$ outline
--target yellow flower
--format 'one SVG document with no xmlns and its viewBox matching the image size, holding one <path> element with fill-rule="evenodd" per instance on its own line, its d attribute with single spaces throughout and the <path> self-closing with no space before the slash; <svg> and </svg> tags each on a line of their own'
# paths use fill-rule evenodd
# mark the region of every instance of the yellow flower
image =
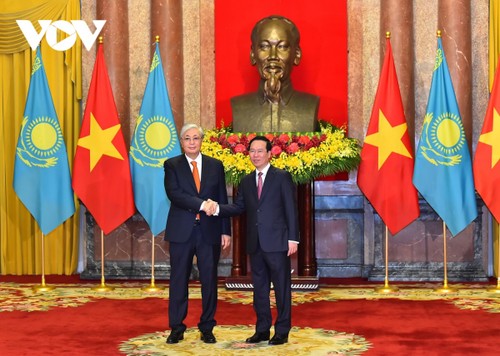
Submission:
<svg viewBox="0 0 500 356">
<path fill-rule="evenodd" d="M 318 177 L 351 170 L 358 166 L 360 159 L 360 147 L 356 139 L 345 137 L 345 129 L 335 127 L 329 123 L 321 122 L 321 132 L 274 134 L 272 142 L 274 152 L 281 152 L 271 158 L 271 164 L 275 167 L 289 171 L 295 183 L 307 183 Z M 202 146 L 202 153 L 221 160 L 225 168 L 227 184 L 238 184 L 242 177 L 255 170 L 246 149 L 251 138 L 255 136 L 255 133 L 233 133 L 227 128 L 206 130 Z"/>
</svg>

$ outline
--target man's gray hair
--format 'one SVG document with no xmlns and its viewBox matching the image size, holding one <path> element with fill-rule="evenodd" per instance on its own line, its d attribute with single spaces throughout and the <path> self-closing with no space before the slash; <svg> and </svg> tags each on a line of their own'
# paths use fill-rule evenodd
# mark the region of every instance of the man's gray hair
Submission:
<svg viewBox="0 0 500 356">
<path fill-rule="evenodd" d="M 202 139 L 204 136 L 204 132 L 201 126 L 198 125 L 193 123 L 187 123 L 186 125 L 185 123 L 181 129 L 180 136 L 182 138 L 186 132 L 187 131 L 194 128 L 198 129 L 199 133 Z"/>
</svg>

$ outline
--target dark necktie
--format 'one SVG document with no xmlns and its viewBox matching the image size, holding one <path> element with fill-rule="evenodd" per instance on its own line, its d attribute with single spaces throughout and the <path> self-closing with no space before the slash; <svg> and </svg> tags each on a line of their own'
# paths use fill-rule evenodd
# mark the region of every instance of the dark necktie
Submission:
<svg viewBox="0 0 500 356">
<path fill-rule="evenodd" d="M 258 195 L 258 199 L 260 199 L 262 190 L 263 183 L 262 176 L 263 173 L 259 171 L 258 176 L 257 191 Z"/>
<path fill-rule="evenodd" d="M 195 161 L 191 161 L 193 168 L 192 172 L 195 184 L 198 192 L 200 191 L 200 187 L 201 183 L 200 182 L 200 178 L 197 166 L 197 162 Z M 201 219 L 200 218 L 200 214 L 197 214 L 196 217 L 197 220 Z"/>
</svg>

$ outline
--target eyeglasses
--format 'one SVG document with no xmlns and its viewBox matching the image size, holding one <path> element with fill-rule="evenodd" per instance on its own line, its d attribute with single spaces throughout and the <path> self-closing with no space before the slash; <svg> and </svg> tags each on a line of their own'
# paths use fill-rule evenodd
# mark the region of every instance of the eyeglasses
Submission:
<svg viewBox="0 0 500 356">
<path fill-rule="evenodd" d="M 198 142 L 201 140 L 201 137 L 196 136 L 194 137 L 183 137 L 182 140 L 186 142 L 191 142 L 189 141 Z"/>
</svg>

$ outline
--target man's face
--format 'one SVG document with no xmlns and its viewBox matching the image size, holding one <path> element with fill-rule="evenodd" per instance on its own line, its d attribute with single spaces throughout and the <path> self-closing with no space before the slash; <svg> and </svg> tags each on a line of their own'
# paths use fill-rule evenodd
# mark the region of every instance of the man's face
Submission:
<svg viewBox="0 0 500 356">
<path fill-rule="evenodd" d="M 289 24 L 281 20 L 269 20 L 260 24 L 257 31 L 257 35 L 252 44 L 251 58 L 252 64 L 257 65 L 259 73 L 262 79 L 269 80 L 272 78 L 282 81 L 289 78 L 293 65 L 299 65 L 301 53 L 296 41 L 291 32 Z"/>
<path fill-rule="evenodd" d="M 181 140 L 181 145 L 185 154 L 189 157 L 193 159 L 197 157 L 200 151 L 202 142 L 202 136 L 197 128 L 191 128 L 185 132 Z"/>
<path fill-rule="evenodd" d="M 266 142 L 261 140 L 254 140 L 250 146 L 249 153 L 250 158 L 252 163 L 255 167 L 259 171 L 263 169 L 268 163 L 271 157 L 271 152 L 266 150 Z"/>
</svg>

